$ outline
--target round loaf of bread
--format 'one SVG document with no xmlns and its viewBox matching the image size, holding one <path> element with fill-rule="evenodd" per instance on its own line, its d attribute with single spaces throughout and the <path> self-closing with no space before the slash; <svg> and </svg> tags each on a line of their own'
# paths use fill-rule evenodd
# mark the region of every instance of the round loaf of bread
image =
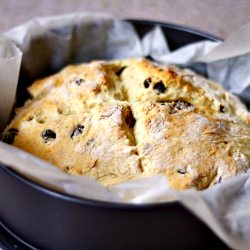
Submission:
<svg viewBox="0 0 250 250">
<path fill-rule="evenodd" d="M 69 66 L 56 74 L 35 82 L 28 89 L 33 98 L 25 103 L 24 107 L 17 109 L 16 115 L 4 131 L 2 138 L 4 142 L 11 144 L 35 155 L 57 166 L 68 173 L 74 175 L 84 175 L 95 179 L 107 186 L 133 179 L 160 174 L 164 174 L 172 188 L 179 189 L 186 189 L 190 188 L 203 189 L 239 174 L 246 172 L 250 166 L 250 115 L 244 105 L 233 95 L 226 91 L 219 85 L 200 76 L 189 70 L 182 70 L 173 66 L 161 66 L 144 59 L 127 59 L 118 61 L 95 61 L 91 63 Z"/>
</svg>

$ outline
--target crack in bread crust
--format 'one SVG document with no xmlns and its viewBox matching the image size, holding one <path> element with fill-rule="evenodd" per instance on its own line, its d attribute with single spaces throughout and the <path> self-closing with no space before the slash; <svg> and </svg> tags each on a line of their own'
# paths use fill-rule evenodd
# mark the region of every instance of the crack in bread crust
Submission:
<svg viewBox="0 0 250 250">
<path fill-rule="evenodd" d="M 27 101 L 23 108 L 17 109 L 16 115 L 4 132 L 3 140 L 54 164 L 71 175 L 86 175 L 99 181 L 107 186 L 119 183 L 130 179 L 134 179 L 161 173 L 165 174 L 171 187 L 177 189 L 185 189 L 190 188 L 203 189 L 236 175 L 246 172 L 250 165 L 250 116 L 244 105 L 234 96 L 226 91 L 220 86 L 188 70 L 181 70 L 173 66 L 161 66 L 144 59 L 129 59 L 117 61 L 97 61 L 87 64 L 68 66 L 59 73 L 35 82 L 28 89 L 33 98 Z"/>
</svg>

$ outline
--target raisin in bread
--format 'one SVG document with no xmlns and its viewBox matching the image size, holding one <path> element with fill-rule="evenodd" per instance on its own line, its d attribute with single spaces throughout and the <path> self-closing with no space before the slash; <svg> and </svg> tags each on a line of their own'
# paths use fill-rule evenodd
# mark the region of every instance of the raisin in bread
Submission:
<svg viewBox="0 0 250 250">
<path fill-rule="evenodd" d="M 33 99 L 26 102 L 25 106 L 17 110 L 17 114 L 3 133 L 3 141 L 25 150 L 54 164 L 70 174 L 85 175 L 95 179 L 108 186 L 128 180 L 158 174 L 165 174 L 171 187 L 177 189 L 183 189 L 192 188 L 203 189 L 239 174 L 246 172 L 250 166 L 250 116 L 244 105 L 234 96 L 226 91 L 220 86 L 188 70 L 184 70 L 171 66 L 161 66 L 144 59 L 128 59 L 117 61 L 97 61 L 87 64 L 69 66 L 60 72 L 56 74 L 35 82 L 28 89 Z"/>
</svg>

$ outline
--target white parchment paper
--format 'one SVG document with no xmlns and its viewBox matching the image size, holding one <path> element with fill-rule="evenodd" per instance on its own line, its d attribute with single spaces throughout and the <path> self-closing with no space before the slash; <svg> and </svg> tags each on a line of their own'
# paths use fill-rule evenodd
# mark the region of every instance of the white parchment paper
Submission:
<svg viewBox="0 0 250 250">
<path fill-rule="evenodd" d="M 156 27 L 150 32 L 140 39 L 132 25 L 107 15 L 97 14 L 80 13 L 69 15 L 36 19 L 6 32 L 0 36 L 0 128 L 3 129 L 7 124 L 15 98 L 18 81 L 20 68 L 26 75 L 29 80 L 36 79 L 48 72 L 55 72 L 68 64 L 100 59 L 111 59 L 150 56 L 158 62 L 176 64 L 182 67 L 189 67 L 201 73 L 207 74 L 209 78 L 222 84 L 227 89 L 242 97 L 246 103 L 250 102 L 250 24 L 246 25 L 223 42 L 202 41 L 185 46 L 175 51 L 170 51 L 166 40 L 160 28 Z M 105 188 L 95 181 L 86 177 L 74 176 L 69 176 L 57 168 L 21 150 L 0 142 L 0 162 L 41 184 L 45 185 L 50 188 L 78 196 L 101 200 L 139 204 L 144 203 L 169 202 L 177 200 L 199 217 L 203 221 L 225 242 L 234 249 L 250 249 L 250 172 L 236 177 L 203 191 L 190 190 L 184 191 L 174 191 L 168 188 L 167 179 L 161 175 L 143 179 L 126 182 L 109 188 Z"/>
</svg>

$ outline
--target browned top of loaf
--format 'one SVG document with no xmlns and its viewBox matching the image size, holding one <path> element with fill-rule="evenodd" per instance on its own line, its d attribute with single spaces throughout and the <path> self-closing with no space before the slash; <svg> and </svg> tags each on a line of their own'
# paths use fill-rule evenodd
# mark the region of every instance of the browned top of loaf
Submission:
<svg viewBox="0 0 250 250">
<path fill-rule="evenodd" d="M 236 97 L 226 91 L 220 86 L 188 70 L 181 70 L 173 66 L 164 67 L 143 59 L 129 59 L 117 61 L 98 61 L 87 64 L 69 66 L 56 74 L 37 81 L 28 88 L 33 98 L 18 110 L 16 115 L 4 132 L 4 141 L 8 142 L 54 164 L 70 174 L 87 175 L 99 181 L 105 185 L 111 185 L 132 179 L 159 174 L 165 174 L 171 187 L 178 189 L 194 188 L 203 189 L 236 175 L 247 171 L 250 166 L 250 116 L 245 107 Z"/>
</svg>

